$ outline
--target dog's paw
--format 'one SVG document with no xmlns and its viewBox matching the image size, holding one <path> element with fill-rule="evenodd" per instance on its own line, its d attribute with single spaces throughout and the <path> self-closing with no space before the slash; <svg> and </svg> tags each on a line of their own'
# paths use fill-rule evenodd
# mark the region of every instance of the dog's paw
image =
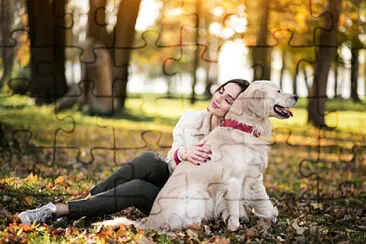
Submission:
<svg viewBox="0 0 366 244">
<path fill-rule="evenodd" d="M 228 230 L 232 232 L 236 231 L 239 227 L 240 226 L 236 226 L 229 224 L 228 223 L 227 228 Z"/>
<path fill-rule="evenodd" d="M 272 222 L 273 223 L 275 224 L 277 221 L 277 216 L 272 216 L 270 219 Z"/>
<path fill-rule="evenodd" d="M 223 211 L 223 213 L 221 215 L 222 220 L 225 222 L 228 220 L 229 216 L 229 212 L 227 210 Z"/>
<path fill-rule="evenodd" d="M 272 223 L 276 223 L 277 221 L 277 217 L 279 214 L 279 212 L 276 206 L 275 208 L 274 206 L 273 210 L 273 214 L 270 218 L 270 221 L 271 219 Z"/>
<path fill-rule="evenodd" d="M 235 231 L 240 227 L 239 218 L 236 218 L 230 217 L 227 224 L 227 229 L 230 231 Z"/>
</svg>

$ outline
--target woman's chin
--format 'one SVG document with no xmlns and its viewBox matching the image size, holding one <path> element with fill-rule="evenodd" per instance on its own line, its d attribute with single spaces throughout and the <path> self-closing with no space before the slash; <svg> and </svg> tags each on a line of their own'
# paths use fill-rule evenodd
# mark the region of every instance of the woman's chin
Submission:
<svg viewBox="0 0 366 244">
<path fill-rule="evenodd" d="M 208 110 L 209 112 L 214 114 L 215 113 L 215 109 L 210 105 L 208 108 Z"/>
</svg>

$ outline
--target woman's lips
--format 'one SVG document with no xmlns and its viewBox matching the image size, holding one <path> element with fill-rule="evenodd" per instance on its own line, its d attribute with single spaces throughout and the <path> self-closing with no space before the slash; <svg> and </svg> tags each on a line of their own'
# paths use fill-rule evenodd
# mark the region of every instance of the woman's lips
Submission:
<svg viewBox="0 0 366 244">
<path fill-rule="evenodd" d="M 213 102 L 212 101 L 211 106 L 215 109 L 219 108 L 215 102 Z"/>
</svg>

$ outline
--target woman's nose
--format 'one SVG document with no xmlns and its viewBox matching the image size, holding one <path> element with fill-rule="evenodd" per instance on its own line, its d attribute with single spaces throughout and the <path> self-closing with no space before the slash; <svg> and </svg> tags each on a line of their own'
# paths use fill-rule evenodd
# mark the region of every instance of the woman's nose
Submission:
<svg viewBox="0 0 366 244">
<path fill-rule="evenodd" d="M 218 102 L 219 100 L 220 102 L 225 98 L 224 94 L 219 94 L 218 98 Z"/>
</svg>

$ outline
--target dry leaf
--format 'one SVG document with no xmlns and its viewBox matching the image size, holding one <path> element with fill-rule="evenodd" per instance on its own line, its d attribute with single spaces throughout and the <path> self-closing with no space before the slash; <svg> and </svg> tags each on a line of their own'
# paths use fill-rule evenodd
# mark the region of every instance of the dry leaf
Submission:
<svg viewBox="0 0 366 244">
<path fill-rule="evenodd" d="M 27 182 L 30 183 L 35 183 L 38 179 L 37 175 L 35 175 L 32 173 L 30 173 L 27 177 Z"/>
<path fill-rule="evenodd" d="M 32 205 L 34 203 L 34 199 L 33 196 L 25 196 L 23 199 L 24 202 L 28 205 Z"/>
<path fill-rule="evenodd" d="M 298 226 L 296 219 L 292 224 L 292 226 L 296 231 L 297 235 L 303 235 L 303 234 L 306 229 L 306 227 L 302 227 Z"/>
<path fill-rule="evenodd" d="M 23 231 L 27 232 L 32 231 L 36 228 L 34 226 L 22 223 L 20 224 L 19 225 L 19 226 L 22 230 L 23 228 Z"/>
<path fill-rule="evenodd" d="M 63 176 L 59 176 L 59 177 L 55 179 L 55 184 L 58 185 L 63 185 L 65 182 L 65 180 Z"/>
</svg>

